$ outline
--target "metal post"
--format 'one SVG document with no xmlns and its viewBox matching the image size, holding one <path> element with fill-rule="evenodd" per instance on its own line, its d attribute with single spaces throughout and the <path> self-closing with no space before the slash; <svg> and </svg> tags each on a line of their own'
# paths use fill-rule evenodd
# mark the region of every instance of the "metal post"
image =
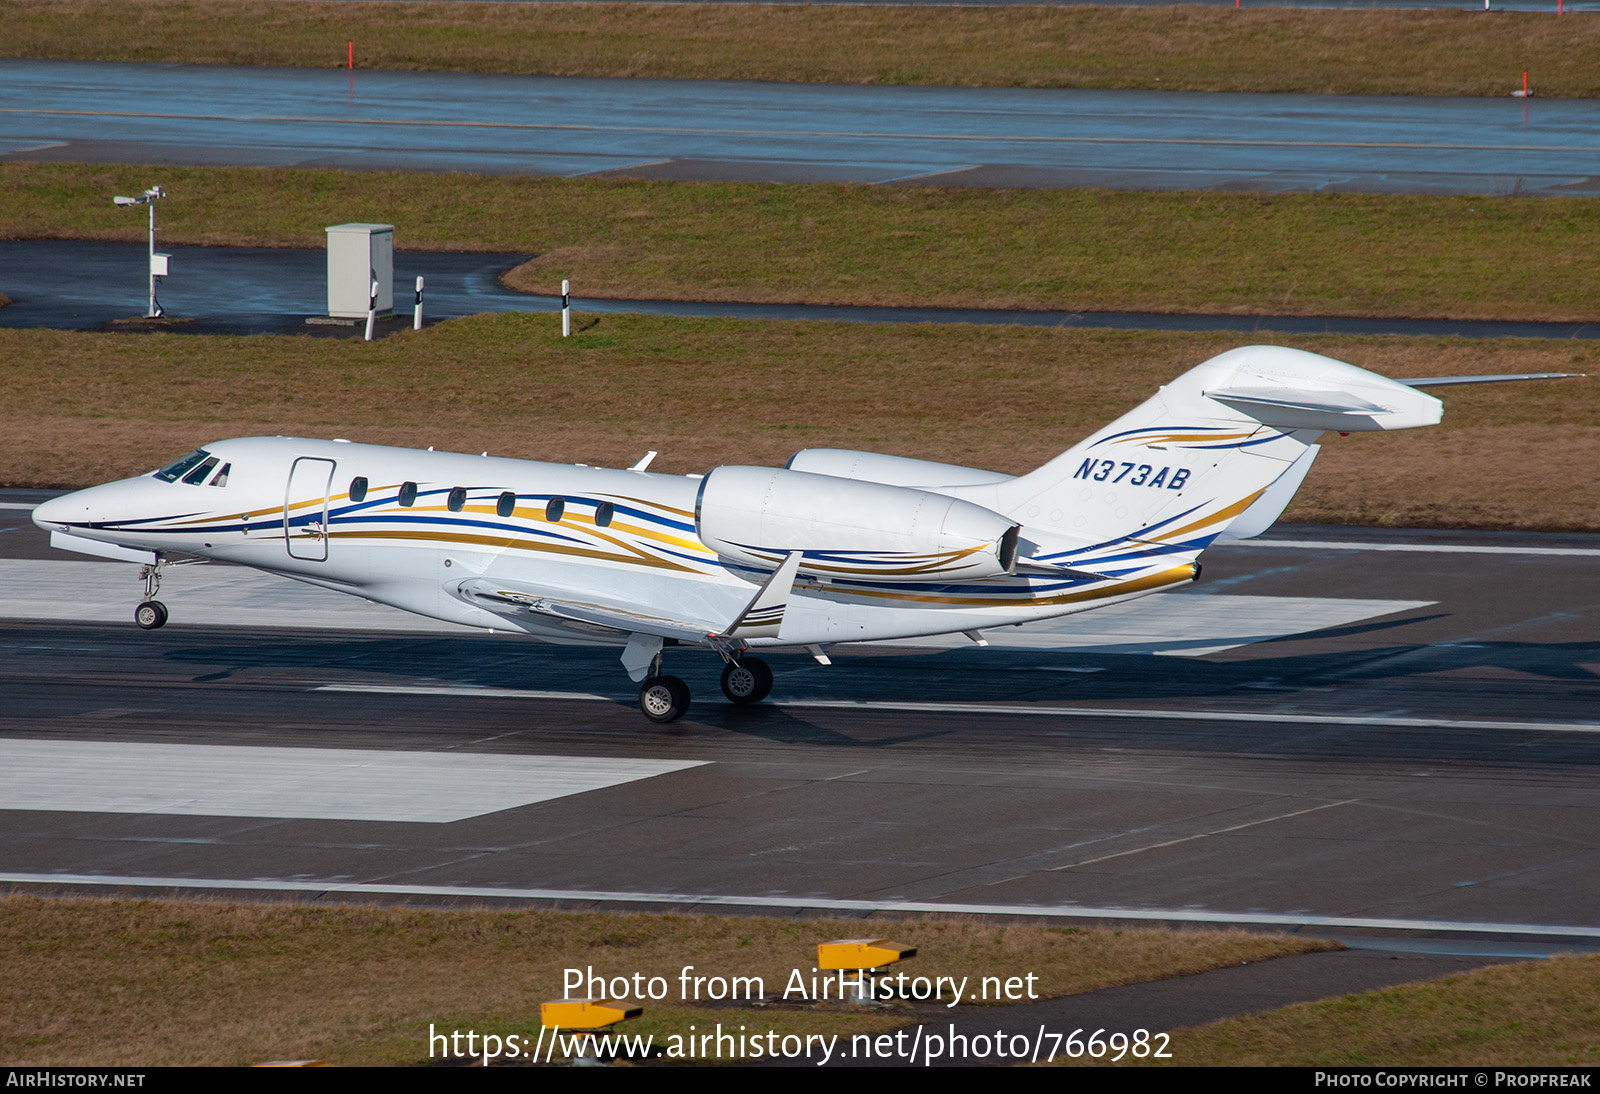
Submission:
<svg viewBox="0 0 1600 1094">
<path fill-rule="evenodd" d="M 376 310 L 376 302 L 380 287 L 378 282 L 374 276 L 370 283 L 369 307 L 367 315 L 365 334 L 365 340 L 371 342 L 374 337 Z"/>
<path fill-rule="evenodd" d="M 155 224 L 154 218 L 155 200 L 148 201 L 149 213 L 149 240 L 147 262 L 149 297 L 147 312 L 147 318 L 154 318 L 158 316 L 156 300 L 154 262 Z"/>
<path fill-rule="evenodd" d="M 424 281 L 423 276 L 417 276 L 415 285 L 414 330 L 422 330 L 423 297 Z"/>
<path fill-rule="evenodd" d="M 564 338 L 569 337 L 571 332 L 569 282 L 565 278 L 562 282 L 562 333 Z"/>
<path fill-rule="evenodd" d="M 152 186 L 136 197 L 118 195 L 114 197 L 114 203 L 121 208 L 143 204 L 148 205 L 147 285 L 148 289 L 148 300 L 146 318 L 156 318 L 162 315 L 156 296 L 155 239 L 156 232 L 155 217 L 155 202 L 166 195 L 159 186 Z"/>
</svg>

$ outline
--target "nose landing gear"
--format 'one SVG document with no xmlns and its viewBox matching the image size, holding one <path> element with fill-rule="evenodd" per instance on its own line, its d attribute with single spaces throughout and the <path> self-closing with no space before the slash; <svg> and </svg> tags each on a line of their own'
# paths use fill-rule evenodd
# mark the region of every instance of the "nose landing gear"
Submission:
<svg viewBox="0 0 1600 1094">
<path fill-rule="evenodd" d="M 164 562 L 159 557 L 155 564 L 142 566 L 140 576 L 144 583 L 144 597 L 141 603 L 135 608 L 134 617 L 135 624 L 142 629 L 151 630 L 159 628 L 167 622 L 169 613 L 165 605 L 154 598 L 160 587 L 160 570 Z"/>
<path fill-rule="evenodd" d="M 149 600 L 137 605 L 134 615 L 135 624 L 143 629 L 150 630 L 159 628 L 167 622 L 169 615 L 168 610 L 162 602 L 154 600 Z"/>
</svg>

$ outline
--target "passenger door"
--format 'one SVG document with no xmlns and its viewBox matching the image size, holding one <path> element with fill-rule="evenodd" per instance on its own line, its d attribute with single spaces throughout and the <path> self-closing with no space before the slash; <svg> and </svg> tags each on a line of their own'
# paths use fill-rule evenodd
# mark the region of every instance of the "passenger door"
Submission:
<svg viewBox="0 0 1600 1094">
<path fill-rule="evenodd" d="M 284 511 L 284 528 L 288 555 L 299 559 L 323 561 L 328 557 L 328 520 L 329 494 L 336 461 L 321 458 L 303 457 L 295 460 L 289 476 Z"/>
</svg>

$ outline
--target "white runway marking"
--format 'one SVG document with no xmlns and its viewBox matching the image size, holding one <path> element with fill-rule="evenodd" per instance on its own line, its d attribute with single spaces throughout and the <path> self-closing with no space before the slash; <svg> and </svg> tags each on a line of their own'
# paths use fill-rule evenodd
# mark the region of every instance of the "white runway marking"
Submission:
<svg viewBox="0 0 1600 1094">
<path fill-rule="evenodd" d="M 1584 733 L 1600 733 L 1600 723 L 1566 723 L 1420 718 L 1379 715 L 1216 711 L 1212 710 L 1150 710 L 1127 708 L 1063 707 L 1023 705 L 831 700 L 794 700 L 773 704 L 781 706 L 821 708 L 859 708 L 931 713 L 1010 714 L 1157 720 L 1363 726 L 1398 728 L 1429 728 Z"/>
<path fill-rule="evenodd" d="M 700 762 L 546 756 L 504 756 L 475 753 L 414 752 L 0 739 L 0 809 L 86 812 L 446 823 L 701 766 Z"/>
<path fill-rule="evenodd" d="M 567 890 L 553 889 L 325 882 L 279 879 L 214 879 L 66 874 L 0 873 L 0 883 L 237 891 L 268 891 L 375 898 L 397 896 L 616 903 L 658 905 L 757 908 L 792 910 L 805 909 L 845 913 L 884 913 L 998 915 L 1080 919 L 1149 921 L 1337 929 L 1364 929 L 1576 938 L 1600 938 L 1600 927 L 1505 922 L 1215 911 L 1190 908 L 1135 908 L 1108 906 L 982 904 L 928 901 L 876 901 L 798 896 L 755 896 Z"/>
<path fill-rule="evenodd" d="M 35 503 L 0 502 L 0 510 L 22 510 L 31 511 L 36 507 Z"/>
<path fill-rule="evenodd" d="M 1600 557 L 1600 549 L 1578 548 L 1551 548 L 1415 543 L 1389 543 L 1349 541 L 1283 540 L 1254 540 L 1233 541 L 1226 546 L 1251 546 L 1273 548 L 1403 552 L 1543 556 Z"/>
<path fill-rule="evenodd" d="M 986 631 L 984 636 L 997 648 L 1200 656 L 1255 642 L 1340 626 L 1425 606 L 1431 601 L 1218 595 L 1187 591 L 1162 594 L 1043 622 Z M 394 630 L 483 635 L 485 631 L 433 620 L 277 576 L 235 566 L 193 566 L 167 571 L 159 598 L 171 609 L 172 625 L 283 627 L 337 630 Z M 139 597 L 138 566 L 127 563 L 0 560 L 0 618 L 129 623 Z M 961 634 L 901 640 L 886 644 L 928 649 L 962 648 L 972 643 Z"/>
<path fill-rule="evenodd" d="M 774 699 L 763 705 L 781 708 L 870 710 L 916 713 L 979 714 L 1186 721 L 1359 726 L 1573 733 L 1600 733 L 1600 723 L 1576 722 L 1538 722 L 1426 718 L 1380 715 L 1081 707 L 1022 704 L 806 699 Z M 626 701 L 631 696 L 451 686 L 332 684 L 312 689 L 316 691 L 481 698 L 548 699 L 575 701 Z"/>
</svg>

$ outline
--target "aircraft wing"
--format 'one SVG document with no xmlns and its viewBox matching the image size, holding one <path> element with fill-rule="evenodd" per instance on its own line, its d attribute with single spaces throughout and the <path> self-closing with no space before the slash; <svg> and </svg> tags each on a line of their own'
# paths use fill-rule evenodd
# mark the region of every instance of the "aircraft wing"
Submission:
<svg viewBox="0 0 1600 1094">
<path fill-rule="evenodd" d="M 598 601 L 577 595 L 555 592 L 513 579 L 472 578 L 460 583 L 456 588 L 467 599 L 488 610 L 505 615 L 524 611 L 622 634 L 641 634 L 693 644 L 721 639 L 777 638 L 802 555 L 793 551 L 757 591 L 745 608 L 727 625 L 695 619 L 673 618 L 642 612 L 633 607 Z"/>
<path fill-rule="evenodd" d="M 488 610 L 506 615 L 525 611 L 621 634 L 639 633 L 691 643 L 699 643 L 713 637 L 721 628 L 707 622 L 664 617 L 641 612 L 625 607 L 542 590 L 530 584 L 513 580 L 477 578 L 460 582 L 458 589 L 469 600 Z"/>
</svg>

